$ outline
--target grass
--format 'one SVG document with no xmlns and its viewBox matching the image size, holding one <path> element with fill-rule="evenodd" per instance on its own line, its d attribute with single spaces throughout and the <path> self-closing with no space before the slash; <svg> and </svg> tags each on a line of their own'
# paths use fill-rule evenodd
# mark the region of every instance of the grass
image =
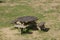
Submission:
<svg viewBox="0 0 60 40">
<path fill-rule="evenodd" d="M 40 18 L 43 18 L 43 15 L 39 14 L 34 12 L 33 8 L 30 7 L 26 5 L 18 5 L 14 7 L 4 6 L 5 7 L 0 7 L 1 12 L 0 15 L 2 17 L 0 22 L 1 22 L 0 26 L 4 26 L 9 25 L 9 23 L 17 17 L 23 16 L 36 16 L 36 13 L 38 18 L 40 15 Z M 33 15 L 31 15 L 31 14 L 32 14 Z M 6 21 L 5 22 L 5 20 L 6 20 Z"/>
<path fill-rule="evenodd" d="M 3 39 L 3 37 L 5 37 L 6 35 L 3 35 L 3 34 L 6 34 L 9 35 L 9 37 L 7 35 L 6 40 L 9 40 L 9 38 L 12 38 L 10 40 L 19 40 L 20 39 L 20 40 L 60 40 L 60 3 L 59 3 L 60 1 L 59 0 L 55 0 L 55 1 L 54 0 L 53 1 L 52 0 L 45 0 L 45 1 L 44 0 L 41 1 L 41 0 L 2 0 L 5 1 L 5 3 L 0 3 L 0 31 L 2 31 L 2 32 L 0 32 L 0 35 L 1 35 L 0 37 L 0 40 L 4 40 L 5 38 Z M 39 22 L 44 21 L 46 22 L 46 27 L 49 27 L 51 29 L 48 32 L 42 32 L 42 31 L 33 31 L 33 34 L 27 34 L 27 35 L 20 35 L 18 33 L 16 33 L 17 35 L 14 35 L 15 32 L 14 30 L 10 30 L 8 27 L 11 27 L 13 25 L 11 23 L 12 20 L 16 19 L 17 17 L 21 17 L 21 16 L 36 16 L 39 20 L 37 21 L 39 23 Z M 6 27 L 8 31 L 6 32 L 6 29 L 4 29 Z M 3 36 L 2 39 L 1 39 L 1 36 Z M 3 33 L 2 35 L 1 35 L 1 33 Z M 9 33 L 12 33 L 9 35 Z M 10 37 L 10 35 L 13 35 Z M 7 32 L 9 32 L 7 33 Z M 4 33 L 3 33 L 4 32 Z M 15 36 L 15 37 L 14 37 Z"/>
</svg>

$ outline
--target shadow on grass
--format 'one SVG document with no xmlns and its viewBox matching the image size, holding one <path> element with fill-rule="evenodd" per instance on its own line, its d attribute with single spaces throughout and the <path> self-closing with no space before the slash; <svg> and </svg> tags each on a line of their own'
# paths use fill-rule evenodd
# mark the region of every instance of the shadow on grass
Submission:
<svg viewBox="0 0 60 40">
<path fill-rule="evenodd" d="M 49 28 L 43 28 L 45 29 L 41 29 L 41 31 L 46 32 L 47 32 L 51 29 Z"/>
<path fill-rule="evenodd" d="M 37 25 L 35 24 L 31 24 L 33 25 L 28 25 L 30 26 L 26 27 L 26 31 L 23 29 L 21 29 L 21 34 L 32 34 L 31 30 L 32 31 L 38 30 Z"/>
<path fill-rule="evenodd" d="M 44 32 L 48 32 L 50 28 L 46 28 L 45 26 L 45 22 L 40 22 L 38 25 L 41 30 L 42 31 Z"/>
</svg>

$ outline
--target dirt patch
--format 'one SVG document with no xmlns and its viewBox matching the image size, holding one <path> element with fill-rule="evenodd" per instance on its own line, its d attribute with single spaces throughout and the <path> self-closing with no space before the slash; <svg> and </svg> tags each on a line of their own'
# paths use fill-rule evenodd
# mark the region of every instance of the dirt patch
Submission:
<svg viewBox="0 0 60 40">
<path fill-rule="evenodd" d="M 0 29 L 0 31 L 2 35 L 3 36 L 0 36 L 2 39 L 3 40 L 42 40 L 48 38 L 46 39 L 51 40 L 51 38 L 55 38 L 54 39 L 56 38 L 58 40 L 60 39 L 59 36 L 60 38 L 60 31 L 54 30 L 52 29 L 48 32 L 43 32 L 39 31 L 41 32 L 37 31 L 33 31 L 33 34 L 26 34 L 20 35 L 20 31 L 19 33 L 18 30 L 11 30 L 11 28 L 9 26 L 8 28 L 4 28 Z M 56 33 L 57 33 L 57 34 L 56 35 Z M 52 35 L 53 35 L 53 36 L 52 37 Z"/>
<path fill-rule="evenodd" d="M 2 34 L 4 39 L 3 40 L 16 40 L 17 36 L 13 35 L 19 32 L 17 30 L 11 30 L 10 28 L 2 28 L 2 29 L 0 29 L 0 31 L 2 31 L 2 33 L 4 33 Z M 4 35 L 3 34 L 4 34 Z"/>
</svg>

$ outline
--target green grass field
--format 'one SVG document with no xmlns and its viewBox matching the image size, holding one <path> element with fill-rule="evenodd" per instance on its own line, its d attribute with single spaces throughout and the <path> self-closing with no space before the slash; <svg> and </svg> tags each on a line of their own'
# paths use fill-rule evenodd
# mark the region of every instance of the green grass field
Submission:
<svg viewBox="0 0 60 40">
<path fill-rule="evenodd" d="M 5 3 L 0 3 L 0 40 L 60 40 L 60 0 L 3 0 L 4 2 Z M 16 19 L 17 17 L 21 17 L 22 16 L 36 16 L 39 20 L 36 22 L 41 22 L 42 21 L 46 22 L 46 27 L 49 27 L 51 29 L 47 32 L 37 31 L 33 31 L 33 34 L 20 35 L 18 31 L 16 30 L 12 30 L 8 29 L 13 25 L 11 24 L 12 20 Z M 14 31 L 15 31 L 15 32 L 14 33 Z"/>
</svg>

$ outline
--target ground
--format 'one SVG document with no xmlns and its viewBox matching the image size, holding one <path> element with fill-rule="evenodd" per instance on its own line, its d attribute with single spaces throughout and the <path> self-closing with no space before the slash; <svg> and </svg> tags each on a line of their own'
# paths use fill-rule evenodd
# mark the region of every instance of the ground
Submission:
<svg viewBox="0 0 60 40">
<path fill-rule="evenodd" d="M 3 0 L 4 2 L 5 3 L 0 3 L 0 40 L 60 40 L 60 0 Z M 46 22 L 46 25 L 45 26 L 51 29 L 47 32 L 37 31 L 33 31 L 33 33 L 32 34 L 28 34 L 20 35 L 20 33 L 17 29 L 11 30 L 11 27 L 14 25 L 11 24 L 12 20 L 14 20 L 16 18 L 21 16 L 34 16 L 38 17 L 39 20 L 36 22 L 38 23 L 42 21 Z"/>
</svg>

